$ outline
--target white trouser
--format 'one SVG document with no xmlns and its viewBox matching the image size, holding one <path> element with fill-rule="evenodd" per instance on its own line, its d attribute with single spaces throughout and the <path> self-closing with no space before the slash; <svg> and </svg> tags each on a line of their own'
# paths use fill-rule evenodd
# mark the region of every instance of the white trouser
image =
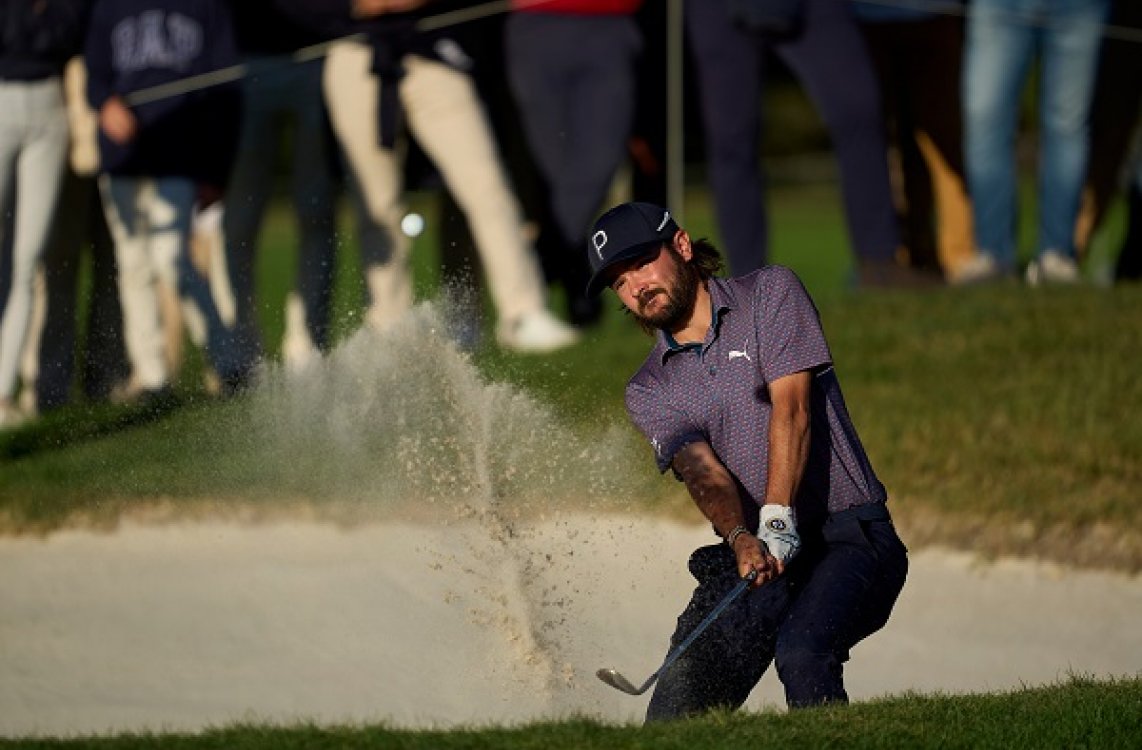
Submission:
<svg viewBox="0 0 1142 750">
<path fill-rule="evenodd" d="M 68 145 L 68 128 L 59 77 L 34 82 L 0 81 L 0 218 L 0 246 L 12 249 L 10 291 L 0 317 L 0 400 L 14 397 L 20 357 L 29 327 L 36 267 L 48 243 L 62 181 Z"/>
<path fill-rule="evenodd" d="M 406 54 L 402 61 L 405 72 L 398 85 L 404 120 L 426 155 L 432 160 L 468 220 L 500 320 L 512 321 L 545 305 L 544 283 L 535 254 L 524 238 L 520 206 L 510 188 L 477 92 L 466 74 L 437 61 Z M 334 130 L 348 158 L 352 180 L 379 232 L 364 232 L 362 251 L 371 303 L 368 320 L 378 328 L 390 324 L 410 307 L 413 297 L 408 244 L 399 227 L 404 212 L 401 153 L 379 146 L 378 81 L 370 72 L 372 49 L 363 43 L 344 41 L 333 45 L 326 60 L 324 90 Z M 367 248 L 370 234 L 382 247 Z"/>
<path fill-rule="evenodd" d="M 161 279 L 169 288 L 177 290 L 184 322 L 193 342 L 205 348 L 209 361 L 223 378 L 234 374 L 239 366 L 231 333 L 224 325 L 212 297 L 208 280 L 191 262 L 189 242 L 197 185 L 191 180 L 182 177 L 140 178 L 102 175 L 100 182 L 108 224 L 115 245 L 126 348 L 132 367 L 134 384 L 141 389 L 156 389 L 169 384 L 170 378 L 165 357 L 165 340 L 157 283 Z"/>
</svg>

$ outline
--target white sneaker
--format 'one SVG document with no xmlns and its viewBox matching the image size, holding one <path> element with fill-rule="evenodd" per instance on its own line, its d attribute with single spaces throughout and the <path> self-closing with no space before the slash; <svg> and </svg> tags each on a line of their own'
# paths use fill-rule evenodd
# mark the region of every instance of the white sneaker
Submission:
<svg viewBox="0 0 1142 750">
<path fill-rule="evenodd" d="M 949 273 L 948 280 L 949 285 L 963 286 L 983 283 L 997 279 L 1002 275 L 1002 271 L 994 256 L 986 252 L 978 252 L 971 258 Z"/>
<path fill-rule="evenodd" d="M 1043 284 L 1078 284 L 1081 280 L 1081 275 L 1077 264 L 1074 259 L 1054 250 L 1049 250 L 1040 254 L 1040 256 L 1029 264 L 1026 270 L 1026 280 L 1029 285 L 1034 287 Z"/>
<path fill-rule="evenodd" d="M 282 359 L 287 371 L 295 373 L 304 370 L 312 363 L 320 359 L 320 354 L 309 333 L 306 323 L 304 303 L 298 294 L 291 292 L 287 296 L 285 314 L 285 327 L 282 346 Z"/>
<path fill-rule="evenodd" d="M 579 341 L 580 335 L 574 327 L 560 320 L 544 308 L 522 316 L 512 321 L 502 322 L 497 329 L 497 342 L 504 348 L 523 353 L 541 353 L 553 351 L 573 344 Z"/>
</svg>

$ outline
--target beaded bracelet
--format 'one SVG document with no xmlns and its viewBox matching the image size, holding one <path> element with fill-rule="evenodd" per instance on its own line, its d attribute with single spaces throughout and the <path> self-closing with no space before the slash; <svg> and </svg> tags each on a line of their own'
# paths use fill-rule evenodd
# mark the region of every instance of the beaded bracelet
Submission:
<svg viewBox="0 0 1142 750">
<path fill-rule="evenodd" d="M 737 538 L 744 533 L 749 533 L 749 529 L 742 525 L 738 525 L 730 531 L 728 535 L 725 538 L 726 543 L 732 548 L 733 548 Z"/>
</svg>

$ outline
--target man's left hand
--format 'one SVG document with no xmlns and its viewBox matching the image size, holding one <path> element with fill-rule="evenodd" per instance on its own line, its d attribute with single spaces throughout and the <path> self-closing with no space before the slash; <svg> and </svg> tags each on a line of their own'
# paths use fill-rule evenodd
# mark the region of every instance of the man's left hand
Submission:
<svg viewBox="0 0 1142 750">
<path fill-rule="evenodd" d="M 765 504 L 761 509 L 759 533 L 758 537 L 772 555 L 780 561 L 782 568 L 790 562 L 800 549 L 801 544 L 799 536 L 796 530 L 794 514 L 791 507 L 777 504 Z"/>
</svg>

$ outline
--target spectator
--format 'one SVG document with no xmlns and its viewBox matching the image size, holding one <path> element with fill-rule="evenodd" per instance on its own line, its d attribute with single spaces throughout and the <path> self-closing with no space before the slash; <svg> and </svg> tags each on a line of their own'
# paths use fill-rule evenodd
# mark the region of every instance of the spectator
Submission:
<svg viewBox="0 0 1142 750">
<path fill-rule="evenodd" d="M 698 76 L 711 184 L 725 250 L 732 275 L 746 274 L 767 262 L 767 224 L 759 165 L 760 157 L 761 93 L 767 54 L 773 52 L 791 68 L 821 113 L 830 133 L 839 165 L 846 218 L 855 254 L 859 284 L 869 286 L 932 283 L 935 279 L 900 265 L 897 255 L 899 239 L 888 176 L 885 135 L 876 78 L 848 0 L 786 0 L 780 3 L 757 0 L 686 0 L 685 17 Z"/>
<path fill-rule="evenodd" d="M 27 418 L 15 402 L 20 358 L 29 330 L 36 269 L 48 243 L 64 173 L 68 144 L 68 131 L 61 78 L 67 60 L 78 50 L 87 3 L 76 0 L 41 0 L 37 2 L 5 2 L 0 5 L 0 199 L 2 245 L 10 256 L 10 282 L 0 318 L 0 428 L 12 426 Z"/>
<path fill-rule="evenodd" d="M 323 58 L 294 62 L 293 52 L 321 41 L 316 35 L 293 23 L 271 0 L 231 0 L 238 47 L 248 71 L 242 83 L 243 114 L 240 144 L 227 192 L 222 222 L 229 275 L 235 302 L 235 327 L 246 358 L 252 362 L 260 356 L 262 344 L 258 329 L 254 263 L 259 233 L 283 145 L 291 143 L 292 208 L 299 228 L 298 265 L 294 289 L 287 303 L 293 314 L 289 315 L 282 352 L 287 364 L 298 368 L 328 347 L 335 246 L 335 198 L 334 151 L 322 97 Z M 299 318 L 303 325 L 290 325 Z"/>
<path fill-rule="evenodd" d="M 399 228 L 404 212 L 400 151 L 397 147 L 397 124 L 402 120 L 436 167 L 464 211 L 476 241 L 498 317 L 496 336 L 501 346 L 518 351 L 539 352 L 565 347 L 578 339 L 577 331 L 546 310 L 543 280 L 536 257 L 524 239 L 520 207 L 509 186 L 479 99 L 466 70 L 472 62 L 456 42 L 441 32 L 423 32 L 416 29 L 426 0 L 353 0 L 349 14 L 314 0 L 287 0 L 293 12 L 323 26 L 331 36 L 364 32 L 368 42 L 345 38 L 332 45 L 325 65 L 325 94 L 335 132 L 347 156 L 352 187 L 367 211 L 361 232 L 366 281 L 371 300 L 367 318 L 374 327 L 386 328 L 411 307 L 412 281 L 408 260 L 410 244 Z"/>
<path fill-rule="evenodd" d="M 208 359 L 228 392 L 243 387 L 249 374 L 238 356 L 231 332 L 224 326 L 204 275 L 190 261 L 189 240 L 196 201 L 205 206 L 218 199 L 231 167 L 238 130 L 237 100 L 230 86 L 218 86 L 175 94 L 135 106 L 128 104 L 131 93 L 233 65 L 237 60 L 228 8 L 219 0 L 96 0 L 86 46 L 89 103 L 99 112 L 101 176 L 100 183 L 108 221 L 115 244 L 126 345 L 132 368 L 131 395 L 147 399 L 167 393 L 172 377 L 164 358 L 164 341 L 156 282 L 160 278 L 179 293 L 184 320 L 194 342 L 205 347 Z"/>
<path fill-rule="evenodd" d="M 57 220 L 41 266 L 43 283 L 37 285 L 36 309 L 43 311 L 30 331 L 23 355 L 21 405 L 28 403 L 41 413 L 70 402 L 77 360 L 77 301 L 87 298 L 85 333 L 79 353 L 82 394 L 91 400 L 105 400 L 130 377 L 123 340 L 122 323 L 113 245 L 101 205 L 96 179 L 98 171 L 97 118 L 85 100 L 86 76 L 82 58 L 78 54 L 69 61 L 63 78 L 70 135 L 69 160 L 57 208 Z M 89 254 L 88 292 L 81 295 L 79 288 L 81 260 L 85 252 Z"/>
<path fill-rule="evenodd" d="M 506 57 L 509 77 L 532 153 L 549 190 L 550 210 L 561 246 L 556 274 L 568 299 L 571 321 L 580 324 L 594 323 L 602 310 L 598 300 L 584 294 L 589 272 L 582 251 L 592 222 L 625 155 L 632 124 L 636 97 L 636 65 L 641 46 L 641 35 L 633 17 L 643 0 L 553 0 L 540 4 L 518 0 L 505 28 Z"/>
<path fill-rule="evenodd" d="M 1102 26 L 1111 0 L 973 0 L 968 25 L 964 81 L 966 160 L 970 195 L 973 203 L 976 244 L 980 251 L 973 275 L 989 277 L 1014 274 L 1017 267 L 1015 209 L 1017 203 L 1015 147 L 1021 90 L 1033 57 L 1039 55 L 1039 146 L 1038 231 L 1036 255 L 1026 269 L 1027 283 L 1075 283 L 1081 279 L 1073 240 L 1088 155 L 1089 109 L 1095 77 Z"/>
<path fill-rule="evenodd" d="M 950 283 L 966 283 L 973 279 L 966 272 L 974 255 L 971 214 L 964 172 L 960 87 L 964 34 L 962 17 L 942 8 L 937 11 L 909 6 L 855 0 L 854 8 L 868 46 L 881 91 L 891 151 L 896 158 L 889 161 L 897 178 L 892 181 L 902 241 L 912 266 L 941 272 Z"/>
</svg>

